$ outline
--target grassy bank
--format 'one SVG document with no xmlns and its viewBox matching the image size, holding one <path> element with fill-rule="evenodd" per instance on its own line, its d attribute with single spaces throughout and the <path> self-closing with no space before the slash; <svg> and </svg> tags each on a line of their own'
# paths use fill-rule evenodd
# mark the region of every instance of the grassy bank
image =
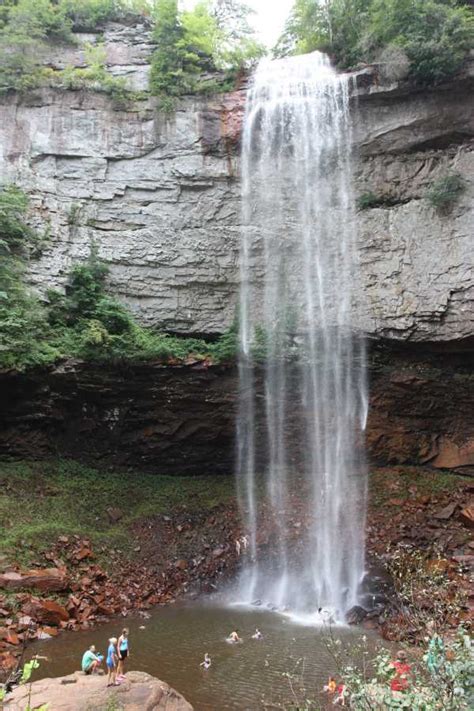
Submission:
<svg viewBox="0 0 474 711">
<path fill-rule="evenodd" d="M 33 560 L 38 553 L 45 549 L 60 535 L 76 535 L 89 537 L 98 553 L 103 548 L 120 548 L 124 554 L 131 553 L 135 544 L 128 530 L 138 520 L 159 514 L 170 514 L 177 509 L 185 509 L 190 512 L 210 510 L 218 505 L 232 500 L 235 494 L 233 477 L 176 477 L 135 472 L 121 472 L 89 467 L 70 460 L 26 462 L 0 462 L 0 554 L 25 564 Z M 118 508 L 123 514 L 119 521 L 112 523 L 106 510 L 112 507 Z"/>
</svg>

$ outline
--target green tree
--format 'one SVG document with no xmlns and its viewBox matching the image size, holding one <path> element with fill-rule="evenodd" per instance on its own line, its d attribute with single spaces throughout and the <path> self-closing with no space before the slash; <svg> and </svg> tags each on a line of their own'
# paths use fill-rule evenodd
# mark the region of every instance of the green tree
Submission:
<svg viewBox="0 0 474 711">
<path fill-rule="evenodd" d="M 68 16 L 64 2 L 54 3 L 49 0 L 18 0 L 17 4 L 10 9 L 8 20 L 8 31 L 12 34 L 22 34 L 31 38 L 43 39 L 48 37 L 56 40 L 67 41 L 71 39 L 72 22 Z"/>
<path fill-rule="evenodd" d="M 460 68 L 474 38 L 474 17 L 471 9 L 466 6 L 461 6 L 453 0 L 373 0 L 366 41 L 369 51 L 391 44 L 402 46 L 410 61 L 410 76 L 420 84 L 434 84 L 446 79 Z"/>
<path fill-rule="evenodd" d="M 176 96 L 200 90 L 218 89 L 219 80 L 210 82 L 201 81 L 204 73 L 224 71 L 231 75 L 235 70 L 246 66 L 263 53 L 263 48 L 256 40 L 247 21 L 249 9 L 235 0 L 228 0 L 224 5 L 220 3 L 213 4 L 207 0 L 200 2 L 191 10 L 180 12 L 176 0 L 157 0 L 155 7 L 156 28 L 154 33 L 157 49 L 153 55 L 151 75 L 151 92 L 160 96 Z M 221 80 L 221 87 L 226 79 L 224 75 Z"/>
<path fill-rule="evenodd" d="M 296 0 L 284 30 L 275 50 L 276 55 L 298 54 L 319 50 L 326 52 L 333 56 L 337 64 L 344 68 L 350 67 L 360 61 L 370 62 L 376 60 L 387 47 L 399 48 L 409 59 L 409 76 L 419 84 L 432 84 L 446 79 L 458 70 L 472 44 L 474 25 L 472 8 L 465 3 L 454 0 Z"/>
<path fill-rule="evenodd" d="M 284 32 L 275 49 L 275 53 L 279 56 L 290 54 L 302 54 L 317 50 L 326 52 L 335 56 L 337 63 L 342 66 L 348 66 L 359 58 L 359 44 L 367 18 L 367 13 L 372 0 L 296 0 L 285 28 Z"/>
</svg>

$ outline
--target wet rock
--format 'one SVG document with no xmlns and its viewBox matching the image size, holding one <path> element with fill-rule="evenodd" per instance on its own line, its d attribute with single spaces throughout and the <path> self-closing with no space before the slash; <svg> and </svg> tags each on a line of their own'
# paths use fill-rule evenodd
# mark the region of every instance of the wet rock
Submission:
<svg viewBox="0 0 474 711">
<path fill-rule="evenodd" d="M 0 575 L 0 588 L 12 591 L 30 589 L 39 591 L 45 593 L 57 592 L 67 589 L 69 584 L 69 580 L 65 569 L 53 568 L 19 572 L 13 571 L 7 572 Z"/>
<path fill-rule="evenodd" d="M 367 611 L 363 608 L 361 606 L 355 605 L 347 612 L 346 617 L 346 622 L 351 625 L 357 625 L 361 623 L 365 619 L 367 615 Z"/>
</svg>

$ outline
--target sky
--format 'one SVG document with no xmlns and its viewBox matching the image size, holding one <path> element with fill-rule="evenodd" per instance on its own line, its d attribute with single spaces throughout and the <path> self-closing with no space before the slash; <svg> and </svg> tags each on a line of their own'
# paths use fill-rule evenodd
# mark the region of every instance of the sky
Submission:
<svg viewBox="0 0 474 711">
<path fill-rule="evenodd" d="M 283 29 L 286 20 L 293 5 L 294 0 L 245 0 L 246 4 L 254 10 L 256 14 L 249 19 L 257 32 L 258 38 L 269 48 L 273 47 L 278 39 Z M 182 7 L 192 7 L 196 2 L 196 0 L 181 0 Z"/>
</svg>

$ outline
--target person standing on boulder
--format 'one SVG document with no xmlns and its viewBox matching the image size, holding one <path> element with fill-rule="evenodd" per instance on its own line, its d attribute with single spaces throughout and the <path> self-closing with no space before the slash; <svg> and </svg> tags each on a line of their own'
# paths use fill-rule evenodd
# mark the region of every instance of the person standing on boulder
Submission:
<svg viewBox="0 0 474 711">
<path fill-rule="evenodd" d="M 107 652 L 107 657 L 106 661 L 108 672 L 107 687 L 120 684 L 116 679 L 118 655 L 117 654 L 117 638 L 113 637 L 109 639 L 109 644 Z"/>
<path fill-rule="evenodd" d="M 129 655 L 129 643 L 128 636 L 129 632 L 127 628 L 124 628 L 121 635 L 118 640 L 117 650 L 118 654 L 117 679 L 119 680 L 124 679 L 125 664 L 125 660 Z"/>
</svg>

